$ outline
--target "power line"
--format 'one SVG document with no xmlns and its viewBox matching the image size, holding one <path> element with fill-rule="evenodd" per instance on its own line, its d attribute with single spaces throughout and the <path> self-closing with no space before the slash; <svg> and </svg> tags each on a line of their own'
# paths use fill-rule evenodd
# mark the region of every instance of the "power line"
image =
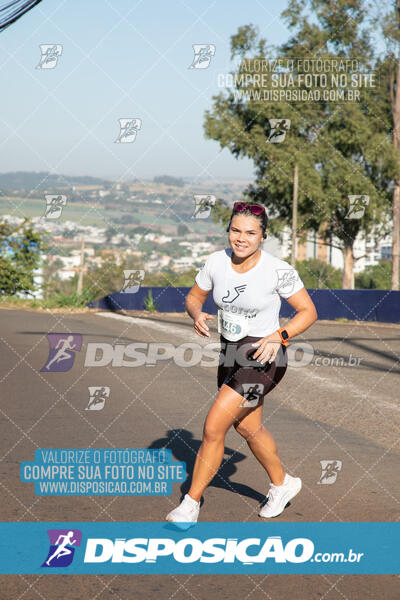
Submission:
<svg viewBox="0 0 400 600">
<path fill-rule="evenodd" d="M 0 32 L 5 29 L 20 18 L 27 12 L 40 2 L 42 0 L 14 0 L 12 1 L 0 6 Z"/>
</svg>

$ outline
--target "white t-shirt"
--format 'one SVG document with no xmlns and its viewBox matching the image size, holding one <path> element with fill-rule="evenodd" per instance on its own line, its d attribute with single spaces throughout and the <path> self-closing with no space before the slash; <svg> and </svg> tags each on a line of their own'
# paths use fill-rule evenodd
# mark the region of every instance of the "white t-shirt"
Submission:
<svg viewBox="0 0 400 600">
<path fill-rule="evenodd" d="M 280 328 L 279 315 L 281 304 L 281 298 L 288 298 L 304 287 L 296 269 L 286 262 L 261 249 L 261 256 L 255 266 L 245 273 L 239 273 L 234 270 L 231 261 L 232 251 L 230 247 L 212 253 L 195 277 L 195 281 L 202 290 L 208 291 L 213 290 L 213 299 L 217 307 L 233 314 L 245 314 L 249 320 L 249 329 L 247 335 L 257 337 L 265 337 Z"/>
</svg>

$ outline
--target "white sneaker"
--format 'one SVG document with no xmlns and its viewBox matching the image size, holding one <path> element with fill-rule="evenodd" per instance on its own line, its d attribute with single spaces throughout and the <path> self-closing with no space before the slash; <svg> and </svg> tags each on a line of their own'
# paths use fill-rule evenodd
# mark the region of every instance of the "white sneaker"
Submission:
<svg viewBox="0 0 400 600">
<path fill-rule="evenodd" d="M 200 507 L 200 503 L 191 498 L 188 494 L 185 494 L 184 498 L 178 507 L 169 512 L 166 517 L 166 521 L 173 522 L 180 525 L 177 526 L 182 529 L 186 529 L 190 527 L 197 522 Z"/>
<path fill-rule="evenodd" d="M 287 503 L 295 496 L 296 496 L 301 489 L 302 485 L 301 479 L 298 477 L 293 477 L 287 473 L 283 484 L 279 486 L 276 486 L 270 482 L 270 489 L 267 497 L 268 501 L 261 509 L 258 514 L 264 518 L 269 518 L 274 517 L 282 513 Z"/>
</svg>

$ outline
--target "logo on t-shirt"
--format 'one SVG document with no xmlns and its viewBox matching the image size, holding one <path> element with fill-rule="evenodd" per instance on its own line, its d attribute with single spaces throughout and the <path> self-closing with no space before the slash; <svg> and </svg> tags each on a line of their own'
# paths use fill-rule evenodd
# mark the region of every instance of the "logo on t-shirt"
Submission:
<svg viewBox="0 0 400 600">
<path fill-rule="evenodd" d="M 289 294 L 293 291 L 295 284 L 299 278 L 296 271 L 292 269 L 276 269 L 278 277 L 277 288 L 279 294 L 280 292 Z"/>
<path fill-rule="evenodd" d="M 243 284 L 239 286 L 234 287 L 234 291 L 228 289 L 226 294 L 223 298 L 222 296 L 222 301 L 225 302 L 231 303 L 236 300 L 239 296 L 240 294 L 244 292 L 247 286 L 247 284 Z"/>
</svg>

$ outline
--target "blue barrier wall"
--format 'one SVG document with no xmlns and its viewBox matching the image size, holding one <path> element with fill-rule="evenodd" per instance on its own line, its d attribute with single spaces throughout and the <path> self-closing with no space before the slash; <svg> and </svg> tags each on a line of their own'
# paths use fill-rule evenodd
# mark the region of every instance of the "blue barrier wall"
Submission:
<svg viewBox="0 0 400 600">
<path fill-rule="evenodd" d="M 345 318 L 352 320 L 400 323 L 400 291 L 378 290 L 309 289 L 307 289 L 316 307 L 319 319 L 333 320 L 339 318 Z M 144 300 L 148 295 L 149 290 L 151 290 L 156 309 L 161 312 L 185 312 L 185 300 L 190 288 L 186 287 L 140 287 L 136 293 L 126 293 L 118 292 L 107 296 L 95 302 L 89 303 L 88 306 L 114 311 L 123 310 L 145 310 Z M 286 300 L 282 299 L 280 317 L 291 317 L 296 313 Z M 203 306 L 203 310 L 211 314 L 216 314 L 217 310 L 211 293 Z"/>
</svg>

